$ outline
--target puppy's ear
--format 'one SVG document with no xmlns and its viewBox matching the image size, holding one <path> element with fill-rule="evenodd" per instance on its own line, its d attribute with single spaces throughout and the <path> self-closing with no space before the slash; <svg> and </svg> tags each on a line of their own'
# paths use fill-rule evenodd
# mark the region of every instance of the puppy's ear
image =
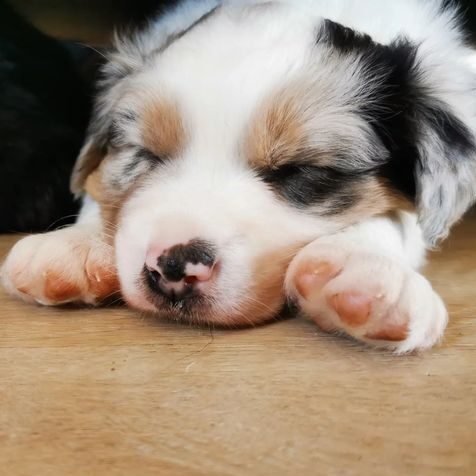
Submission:
<svg viewBox="0 0 476 476">
<path fill-rule="evenodd" d="M 446 237 L 452 225 L 460 219 L 465 212 L 476 200 L 476 140 L 472 131 L 443 105 L 427 107 L 422 111 L 421 124 L 422 139 L 420 144 L 419 159 L 417 163 L 415 173 L 417 197 L 417 208 L 425 239 L 429 245 L 434 245 L 440 240 Z"/>
<path fill-rule="evenodd" d="M 94 135 L 90 135 L 83 146 L 73 169 L 70 186 L 72 191 L 77 197 L 84 193 L 86 180 L 99 166 L 106 154 L 107 148 L 103 141 L 98 140 Z"/>
</svg>

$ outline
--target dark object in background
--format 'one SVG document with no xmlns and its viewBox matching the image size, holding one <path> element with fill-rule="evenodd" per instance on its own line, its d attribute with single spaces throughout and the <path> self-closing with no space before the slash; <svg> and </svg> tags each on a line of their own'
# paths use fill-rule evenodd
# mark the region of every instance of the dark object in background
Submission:
<svg viewBox="0 0 476 476">
<path fill-rule="evenodd" d="M 142 25 L 153 16 L 156 12 L 160 12 L 178 2 L 179 0 L 48 0 L 6 0 L 13 8 L 33 25 L 45 33 L 56 38 L 80 40 L 89 44 L 100 45 L 107 45 L 110 41 L 112 29 L 117 28 L 128 31 L 130 27 L 134 28 Z"/>
<path fill-rule="evenodd" d="M 62 43 L 46 36 L 31 26 L 0 0 L 0 232 L 26 232 L 44 230 L 53 225 L 59 219 L 70 216 L 66 221 L 72 221 L 79 204 L 74 202 L 69 189 L 69 175 L 82 143 L 91 108 L 93 94 L 92 83 L 97 64 L 97 54 L 82 46 Z"/>
<path fill-rule="evenodd" d="M 86 0 L 66 2 L 54 0 L 10 0 L 8 4 L 0 0 L 0 233 L 11 232 L 32 232 L 52 229 L 73 222 L 81 204 L 74 200 L 69 188 L 69 180 L 72 168 L 84 139 L 94 96 L 94 84 L 102 56 L 93 49 L 76 42 L 60 41 L 46 35 L 30 24 L 16 11 L 57 13 L 62 9 L 74 13 L 76 7 L 81 7 L 83 15 L 76 23 L 88 23 L 87 17 L 94 18 L 101 13 L 107 21 L 101 34 L 108 39 L 112 26 L 137 27 L 144 23 L 154 12 L 172 6 L 178 0 L 105 0 L 101 2 Z"/>
</svg>

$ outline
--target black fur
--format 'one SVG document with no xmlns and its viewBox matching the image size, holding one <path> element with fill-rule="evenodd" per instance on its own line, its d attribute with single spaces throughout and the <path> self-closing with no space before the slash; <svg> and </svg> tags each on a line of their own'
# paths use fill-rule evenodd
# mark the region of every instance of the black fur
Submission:
<svg viewBox="0 0 476 476">
<path fill-rule="evenodd" d="M 388 157 L 384 165 L 379 166 L 378 174 L 389 180 L 391 184 L 408 198 L 414 201 L 417 193 L 416 174 L 420 167 L 424 166 L 419 147 L 424 127 L 430 127 L 446 146 L 467 155 L 475 145 L 470 132 L 445 104 L 438 104 L 423 84 L 417 57 L 418 46 L 403 38 L 397 39 L 389 45 L 380 45 L 364 35 L 350 31 L 346 27 L 326 20 L 323 30 L 326 34 L 319 36 L 319 41 L 325 41 L 340 53 L 353 53 L 359 55 L 365 74 L 373 75 L 377 70 L 381 76 L 379 86 L 374 92 L 374 98 L 360 112 L 366 120 L 370 122 L 378 138 L 388 151 Z M 447 160 L 451 160 L 454 154 L 449 154 Z"/>
<path fill-rule="evenodd" d="M 77 213 L 78 207 L 69 191 L 69 175 L 83 141 L 92 101 L 91 74 L 96 68 L 96 55 L 81 47 L 56 41 L 44 35 L 32 27 L 6 5 L 0 2 L 0 232 L 25 232 L 41 230 L 63 223 L 57 220 Z M 73 221 L 72 216 L 65 221 Z"/>
<path fill-rule="evenodd" d="M 259 176 L 275 191 L 293 205 L 299 208 L 305 208 L 312 205 L 325 205 L 324 214 L 342 212 L 351 207 L 357 199 L 356 186 L 364 180 L 363 174 L 345 172 L 327 167 L 320 167 L 303 163 L 289 163 L 278 168 L 258 170 Z"/>
<path fill-rule="evenodd" d="M 476 5 L 474 0 L 445 0 L 442 4 L 442 9 L 448 9 L 456 4 L 460 10 L 460 16 L 461 22 L 467 33 L 469 41 L 476 43 Z"/>
<path fill-rule="evenodd" d="M 376 43 L 369 37 L 349 29 L 337 23 L 326 20 L 318 36 L 318 42 L 324 42 L 339 53 L 358 55 L 364 74 L 374 75 L 377 70 L 381 76 L 380 85 L 374 92 L 373 98 L 359 112 L 371 124 L 377 136 L 388 152 L 388 159 L 379 172 L 409 198 L 415 200 L 416 192 L 415 170 L 419 156 L 417 143 L 418 137 L 418 130 L 415 123 L 416 116 L 415 101 L 420 100 L 420 92 L 416 80 L 417 72 L 416 57 L 417 47 L 405 39 L 398 39 L 388 46 Z"/>
<path fill-rule="evenodd" d="M 316 41 L 316 43 L 324 42 L 330 44 L 338 52 L 346 54 L 354 52 L 366 52 L 374 44 L 370 36 L 366 34 L 358 32 L 352 29 L 327 19 L 325 19 L 319 29 Z"/>
<path fill-rule="evenodd" d="M 123 146 L 127 146 L 126 135 L 124 128 L 129 124 L 135 122 L 137 119 L 135 113 L 131 111 L 124 111 L 124 112 L 117 114 L 112 120 L 107 131 L 107 135 L 105 139 L 105 144 L 114 147 L 119 148 Z"/>
</svg>

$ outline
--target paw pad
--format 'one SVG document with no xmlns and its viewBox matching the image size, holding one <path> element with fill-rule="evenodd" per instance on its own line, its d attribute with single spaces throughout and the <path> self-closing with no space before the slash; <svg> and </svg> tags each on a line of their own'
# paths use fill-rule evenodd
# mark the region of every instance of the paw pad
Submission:
<svg viewBox="0 0 476 476">
<path fill-rule="evenodd" d="M 77 299 L 81 296 L 81 288 L 75 284 L 56 274 L 50 273 L 45 273 L 44 278 L 44 296 L 48 301 L 61 303 L 62 302 L 73 301 Z"/>
<path fill-rule="evenodd" d="M 394 342 L 404 341 L 408 335 L 408 325 L 404 324 L 396 325 L 388 324 L 384 328 L 374 331 L 368 332 L 364 337 L 371 340 L 378 340 Z"/>
<path fill-rule="evenodd" d="M 335 266 L 325 261 L 309 261 L 304 263 L 302 267 L 297 272 L 295 280 L 295 286 L 297 291 L 304 299 L 309 300 L 314 295 L 320 292 L 324 286 L 338 274 L 338 271 Z"/>
<path fill-rule="evenodd" d="M 116 272 L 113 270 L 97 267 L 91 270 L 87 268 L 86 273 L 88 282 L 89 292 L 98 299 L 101 300 L 105 299 L 119 291 L 120 286 Z"/>
<path fill-rule="evenodd" d="M 371 309 L 371 300 L 369 297 L 355 293 L 340 293 L 330 297 L 330 303 L 337 313 L 343 322 L 350 326 L 357 327 L 366 324 L 370 317 Z"/>
</svg>

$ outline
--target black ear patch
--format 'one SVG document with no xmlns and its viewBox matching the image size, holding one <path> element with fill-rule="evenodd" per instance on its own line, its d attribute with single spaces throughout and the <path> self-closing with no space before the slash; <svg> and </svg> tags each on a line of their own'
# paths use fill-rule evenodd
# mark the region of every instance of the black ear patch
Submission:
<svg viewBox="0 0 476 476">
<path fill-rule="evenodd" d="M 474 135 L 467 125 L 456 115 L 450 104 L 444 102 L 425 80 L 432 72 L 425 70 L 419 58 L 419 45 L 401 36 L 387 45 L 379 44 L 366 35 L 329 20 L 324 20 L 317 34 L 317 44 L 327 46 L 330 51 L 342 56 L 355 56 L 360 65 L 363 84 L 369 84 L 371 98 L 360 107 L 359 113 L 371 126 L 378 140 L 385 146 L 388 156 L 383 165 L 379 165 L 378 173 L 397 190 L 417 205 L 422 225 L 428 242 L 432 243 L 446 234 L 449 227 L 475 199 L 475 189 L 470 186 L 471 177 L 476 178 L 476 143 Z M 462 74 L 470 74 L 462 69 Z M 468 95 L 475 91 L 467 91 Z"/>
<path fill-rule="evenodd" d="M 445 104 L 434 101 L 421 105 L 421 113 L 432 130 L 434 130 L 446 147 L 451 148 L 455 153 L 455 160 L 457 160 L 457 156 L 463 156 L 470 153 L 476 149 L 475 138 L 466 125 L 453 114 L 450 111 Z"/>
<path fill-rule="evenodd" d="M 333 47 L 337 51 L 341 53 L 347 53 L 369 51 L 367 50 L 375 45 L 370 36 L 366 34 L 358 32 L 352 29 L 327 19 L 325 19 L 319 29 L 316 41 L 318 43 L 324 42 Z"/>
<path fill-rule="evenodd" d="M 362 75 L 361 81 L 372 86 L 372 98 L 361 106 L 359 113 L 372 127 L 376 135 L 388 152 L 388 158 L 381 167 L 380 174 L 409 199 L 416 200 L 416 186 L 414 171 L 419 158 L 417 140 L 415 100 L 420 94 L 417 82 L 417 46 L 402 37 L 387 45 L 374 42 L 371 37 L 326 19 L 318 33 L 317 43 L 324 44 L 339 54 L 356 56 L 360 64 Z"/>
</svg>

